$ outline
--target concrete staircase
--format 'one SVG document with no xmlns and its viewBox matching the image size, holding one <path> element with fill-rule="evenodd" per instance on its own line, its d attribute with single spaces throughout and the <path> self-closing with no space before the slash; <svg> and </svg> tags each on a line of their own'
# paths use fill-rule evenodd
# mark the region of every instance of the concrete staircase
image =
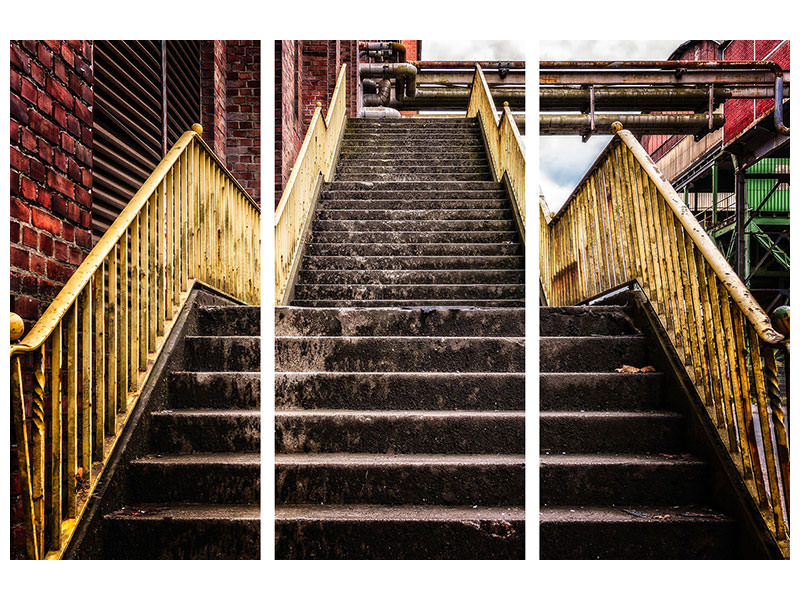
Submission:
<svg viewBox="0 0 800 600">
<path fill-rule="evenodd" d="M 124 507 L 106 515 L 108 558 L 137 559 L 258 559 L 260 549 L 260 307 L 247 306 L 215 307 L 199 307 L 197 330 L 203 334 L 185 336 L 184 345 L 186 370 L 170 373 L 167 406 L 150 414 L 149 444 L 145 451 L 127 463 L 128 481 Z"/>
<path fill-rule="evenodd" d="M 735 551 L 734 522 L 711 507 L 709 465 L 687 451 L 685 417 L 672 409 L 663 393 L 664 373 L 616 373 L 623 364 L 640 367 L 652 364 L 646 337 L 636 328 L 624 306 L 541 307 L 540 334 L 540 464 L 540 556 L 544 559 L 705 559 L 731 558 Z"/>
<path fill-rule="evenodd" d="M 336 179 L 324 187 L 297 282 L 293 306 L 276 308 L 276 558 L 522 558 L 524 554 L 524 255 L 503 188 L 492 181 L 476 121 L 463 119 L 414 119 L 370 121 L 349 120 Z"/>
</svg>

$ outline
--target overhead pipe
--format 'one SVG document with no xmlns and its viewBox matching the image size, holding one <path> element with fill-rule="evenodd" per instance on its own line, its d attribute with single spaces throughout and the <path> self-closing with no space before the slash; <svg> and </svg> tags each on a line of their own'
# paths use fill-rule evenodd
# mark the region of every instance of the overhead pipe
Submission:
<svg viewBox="0 0 800 600">
<path fill-rule="evenodd" d="M 525 61 L 471 61 L 409 61 L 419 69 L 470 69 L 474 74 L 474 67 L 476 62 L 480 65 L 482 69 L 525 69 Z"/>
<path fill-rule="evenodd" d="M 401 113 L 396 109 L 384 106 L 371 106 L 362 108 L 361 115 L 362 117 L 370 119 L 393 118 L 401 118 Z"/>
<path fill-rule="evenodd" d="M 639 87 L 613 88 L 593 87 L 593 94 L 589 88 L 540 87 L 539 94 L 541 111 L 584 111 L 589 104 L 592 94 L 594 101 L 595 109 L 600 111 L 612 109 L 625 110 L 707 110 L 711 89 L 697 88 L 661 88 Z M 720 89 L 714 88 L 713 98 L 715 106 L 732 96 L 730 89 Z"/>
<path fill-rule="evenodd" d="M 406 49 L 404 44 L 397 42 L 367 42 L 361 41 L 358 45 L 360 51 L 373 52 L 389 52 L 397 54 L 397 62 L 402 63 L 406 62 Z"/>
<path fill-rule="evenodd" d="M 396 97 L 401 99 L 407 97 L 413 98 L 416 94 L 416 79 L 417 69 L 411 63 L 364 63 L 359 66 L 359 74 L 361 78 L 383 77 L 384 78 L 395 77 L 395 89 Z"/>
<path fill-rule="evenodd" d="M 377 82 L 376 93 L 365 93 L 363 97 L 363 102 L 364 106 L 381 106 L 386 105 L 390 102 L 391 96 L 391 82 L 387 77 Z M 368 81 L 375 85 L 374 80 L 366 79 L 362 81 Z"/>
<path fill-rule="evenodd" d="M 774 126 L 777 132 L 788 137 L 790 135 L 789 128 L 785 126 L 783 119 L 784 82 L 783 75 L 781 72 L 780 76 L 776 76 L 774 90 L 774 111 L 773 116 Z"/>
<path fill-rule="evenodd" d="M 602 114 L 594 114 L 594 132 L 591 127 L 591 115 L 562 115 L 540 114 L 540 135 L 584 135 L 606 131 L 611 131 L 611 125 L 617 121 L 621 122 L 624 128 L 638 135 L 643 134 L 651 135 L 656 134 L 693 134 L 699 136 L 706 135 L 709 131 L 708 124 L 709 120 L 706 114 L 672 114 L 668 115 L 638 114 Z M 714 114 L 712 118 L 713 129 L 718 129 L 724 125 L 724 117 L 720 114 Z"/>
</svg>

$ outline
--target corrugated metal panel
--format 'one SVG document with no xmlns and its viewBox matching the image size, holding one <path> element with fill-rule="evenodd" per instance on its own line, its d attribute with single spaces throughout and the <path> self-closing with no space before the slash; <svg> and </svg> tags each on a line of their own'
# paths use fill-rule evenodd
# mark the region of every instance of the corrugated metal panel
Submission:
<svg viewBox="0 0 800 600">
<path fill-rule="evenodd" d="M 96 41 L 94 58 L 94 123 L 92 228 L 95 241 L 103 234 L 162 158 L 164 131 L 162 73 L 162 41 Z M 191 124 L 200 120 L 200 41 L 168 41 L 166 45 L 167 147 L 171 146 Z"/>
<path fill-rule="evenodd" d="M 776 183 L 776 179 L 746 179 L 746 194 L 748 205 L 753 209 L 757 208 Z M 758 174 L 789 173 L 790 158 L 767 158 L 759 161 L 754 165 L 747 169 L 747 173 Z M 789 212 L 789 200 L 790 192 L 788 183 L 781 183 L 761 210 L 765 212 Z"/>
</svg>

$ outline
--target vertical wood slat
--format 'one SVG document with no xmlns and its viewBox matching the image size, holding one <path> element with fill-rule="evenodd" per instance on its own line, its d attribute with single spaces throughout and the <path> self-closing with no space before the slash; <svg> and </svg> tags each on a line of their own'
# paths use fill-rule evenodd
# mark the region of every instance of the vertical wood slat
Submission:
<svg viewBox="0 0 800 600">
<path fill-rule="evenodd" d="M 95 441 L 94 445 L 95 460 L 100 461 L 104 460 L 104 442 L 106 426 L 106 389 L 105 376 L 106 372 L 105 365 L 106 347 L 105 324 L 106 317 L 105 290 L 105 263 L 101 263 L 96 271 L 94 283 L 95 291 L 94 307 L 95 339 L 94 351 L 95 363 L 94 437 Z"/>
<path fill-rule="evenodd" d="M 81 297 L 82 315 L 82 375 L 81 398 L 81 421 L 82 425 L 81 464 L 83 471 L 83 480 L 89 481 L 92 467 L 93 419 L 92 415 L 93 403 L 93 395 L 92 391 L 93 377 L 92 344 L 93 340 L 92 317 L 93 280 L 90 278 Z"/>
<path fill-rule="evenodd" d="M 129 254 L 128 243 L 129 235 L 127 231 L 121 235 L 119 246 L 119 286 L 120 290 L 119 309 L 118 340 L 117 344 L 118 352 L 118 363 L 117 367 L 118 377 L 118 409 L 124 412 L 127 411 L 127 400 L 129 385 L 129 352 L 130 348 L 129 323 Z"/>
<path fill-rule="evenodd" d="M 106 424 L 106 430 L 111 436 L 116 434 L 117 393 L 118 375 L 117 371 L 118 353 L 117 345 L 118 339 L 117 325 L 118 321 L 118 247 L 114 246 L 109 254 L 108 263 L 108 301 L 107 316 L 108 320 L 106 334 L 107 346 L 106 344 L 107 365 Z"/>
<path fill-rule="evenodd" d="M 140 260 L 140 213 L 132 222 L 130 230 L 130 241 L 131 261 L 130 265 L 131 279 L 130 335 L 131 345 L 129 360 L 129 391 L 134 392 L 138 389 L 138 376 L 140 356 L 140 350 L 139 346 L 141 333 L 140 328 L 140 289 L 141 285 L 139 260 Z"/>
<path fill-rule="evenodd" d="M 62 324 L 58 323 L 50 337 L 51 344 L 51 484 L 48 499 L 50 519 L 49 526 L 49 549 L 58 550 L 61 546 L 62 508 L 62 487 L 63 479 L 62 466 L 62 392 L 61 379 L 62 357 Z"/>
<path fill-rule="evenodd" d="M 76 301 L 69 310 L 66 317 L 67 327 L 67 391 L 65 467 L 64 481 L 66 502 L 64 513 L 64 518 L 74 518 L 76 514 L 76 484 L 78 449 L 77 407 L 78 387 L 78 306 Z"/>
<path fill-rule="evenodd" d="M 157 252 L 158 210 L 158 198 L 162 190 L 161 184 L 159 184 L 154 195 L 150 199 L 148 205 L 149 221 L 148 235 L 149 239 L 148 244 L 148 253 L 149 267 L 147 272 L 149 292 L 148 313 L 148 352 L 155 352 L 156 345 L 157 325 L 158 290 Z"/>
<path fill-rule="evenodd" d="M 11 360 L 11 394 L 13 421 L 16 446 L 17 463 L 19 470 L 20 484 L 23 507 L 23 523 L 26 541 L 26 549 L 28 558 L 35 560 L 39 559 L 40 555 L 39 537 L 36 530 L 35 514 L 32 482 L 30 477 L 31 467 L 27 429 L 25 423 L 25 405 L 20 356 L 13 356 Z"/>
<path fill-rule="evenodd" d="M 175 187 L 175 177 L 178 164 L 176 164 L 167 175 L 166 197 L 165 242 L 165 297 L 163 307 L 162 305 L 164 319 L 168 321 L 171 317 L 173 306 L 175 260 L 174 245 L 174 209 L 176 200 Z"/>
<path fill-rule="evenodd" d="M 157 199 L 157 225 L 155 229 L 156 247 L 157 306 L 156 311 L 156 332 L 158 336 L 164 335 L 165 328 L 164 327 L 166 307 L 166 258 L 165 254 L 166 232 L 165 227 L 166 205 L 166 195 L 170 185 L 167 183 L 161 183 Z M 168 183 L 170 175 L 169 174 L 166 179 Z"/>
</svg>

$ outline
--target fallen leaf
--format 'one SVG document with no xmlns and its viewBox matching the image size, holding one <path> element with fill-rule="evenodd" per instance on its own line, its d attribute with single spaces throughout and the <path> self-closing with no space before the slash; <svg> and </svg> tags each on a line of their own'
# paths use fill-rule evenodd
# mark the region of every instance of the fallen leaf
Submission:
<svg viewBox="0 0 800 600">
<path fill-rule="evenodd" d="M 621 373 L 640 373 L 655 372 L 655 368 L 651 366 L 647 366 L 640 368 L 629 365 L 622 365 L 622 367 L 615 369 L 616 372 Z"/>
</svg>

